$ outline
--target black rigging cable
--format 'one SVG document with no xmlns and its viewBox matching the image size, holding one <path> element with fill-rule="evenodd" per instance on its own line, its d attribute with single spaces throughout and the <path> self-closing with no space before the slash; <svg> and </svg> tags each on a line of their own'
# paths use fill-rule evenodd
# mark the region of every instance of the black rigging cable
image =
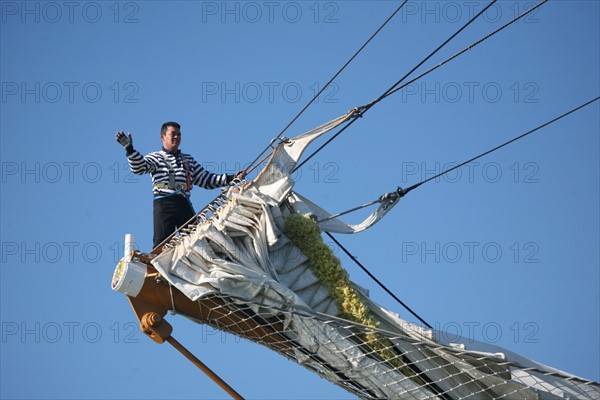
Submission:
<svg viewBox="0 0 600 400">
<path fill-rule="evenodd" d="M 401 86 L 397 87 L 407 75 L 393 85 L 380 96 L 366 105 L 359 107 L 355 118 L 351 120 L 342 128 L 312 153 L 301 163 L 296 166 L 295 171 L 304 165 L 308 161 L 336 138 L 368 110 L 383 99 L 396 92 L 402 89 L 408 85 L 425 76 L 471 49 L 530 13 L 548 1 L 544 0 L 527 10 L 504 25 L 487 35 L 445 60 L 406 83 Z M 489 4 L 486 8 L 472 18 L 467 25 L 484 12 L 491 4 Z M 429 58 L 443 46 L 439 46 L 427 59 Z M 447 44 L 449 40 L 443 43 L 443 45 Z M 463 26 L 457 33 L 463 30 Z M 450 39 L 457 35 L 455 33 Z"/>
<path fill-rule="evenodd" d="M 372 279 L 385 291 L 401 305 L 407 310 L 421 322 L 430 329 L 434 328 L 422 318 L 399 298 L 380 281 L 364 266 L 359 262 L 357 258 L 350 253 L 330 232 L 325 232 L 340 248 L 343 252 L 355 262 L 368 276 Z"/>
<path fill-rule="evenodd" d="M 405 190 L 399 189 L 399 195 L 403 196 L 425 183 L 435 179 L 482 157 L 506 146 L 535 132 L 595 102 L 600 100 L 600 96 L 597 97 L 582 104 L 532 129 L 474 157 L 425 180 L 411 186 Z M 363 265 L 330 233 L 326 233 L 340 248 L 348 256 L 386 292 L 428 328 L 433 329 L 431 325 L 427 323 L 424 319 L 417 314 L 396 296 Z"/>
<path fill-rule="evenodd" d="M 377 102 L 390 95 L 402 89 L 406 86 L 412 83 L 435 70 L 440 67 L 451 61 L 457 57 L 470 50 L 481 43 L 502 30 L 516 22 L 518 20 L 524 17 L 550 0 L 544 0 L 536 5 L 525 11 L 520 15 L 474 43 L 457 53 L 423 73 L 401 86 L 387 92 L 382 98 L 375 100 Z"/>
<path fill-rule="evenodd" d="M 416 70 L 427 61 L 447 44 L 481 15 L 487 11 L 497 0 L 493 0 L 477 14 L 472 18 L 463 26 L 445 41 L 441 44 L 432 52 L 418 64 L 412 69 L 408 72 L 398 81 L 377 99 L 370 103 L 369 107 L 371 107 L 378 102 L 393 92 L 395 87 L 402 83 L 402 82 Z"/>
<path fill-rule="evenodd" d="M 408 0 L 404 0 L 400 5 L 383 23 L 340 69 L 332 77 L 299 112 L 283 129 L 271 142 L 272 143 L 281 137 L 285 132 L 304 112 L 320 95 L 340 74 L 358 55 L 385 26 L 404 6 Z M 270 147 L 269 144 L 249 165 L 251 168 L 257 161 Z"/>
<path fill-rule="evenodd" d="M 406 189 L 401 191 L 401 195 L 403 196 L 425 183 L 440 177 L 448 173 L 482 157 L 510 144 L 531 134 L 563 118 L 587 106 L 600 99 L 600 96 L 597 97 L 582 104 L 564 113 L 559 116 L 540 125 L 493 148 L 450 168 L 420 182 L 411 186 Z"/>
</svg>

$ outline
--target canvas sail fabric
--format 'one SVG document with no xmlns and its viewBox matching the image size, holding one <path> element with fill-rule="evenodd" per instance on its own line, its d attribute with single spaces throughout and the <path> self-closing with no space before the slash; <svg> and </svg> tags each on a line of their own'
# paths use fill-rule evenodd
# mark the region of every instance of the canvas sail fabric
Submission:
<svg viewBox="0 0 600 400">
<path fill-rule="evenodd" d="M 307 146 L 319 137 L 353 118 L 356 110 L 350 110 L 349 112 L 335 119 L 291 139 L 283 138 L 273 151 L 270 158 L 265 166 L 251 184 L 262 192 L 280 204 L 291 190 L 294 184 L 291 174 Z"/>
<path fill-rule="evenodd" d="M 384 217 L 400 200 L 399 195 L 391 200 L 382 201 L 375 211 L 366 217 L 364 221 L 358 224 L 350 225 L 343 222 L 337 218 L 331 218 L 331 214 L 298 193 L 291 192 L 294 184 L 292 173 L 306 147 L 319 137 L 353 118 L 356 111 L 351 109 L 348 113 L 296 137 L 283 140 L 278 144 L 265 167 L 250 185 L 280 204 L 287 197 L 287 202 L 298 214 L 311 215 L 318 221 L 326 220 L 318 224 L 323 231 L 334 233 L 353 234 L 368 229 Z"/>
<path fill-rule="evenodd" d="M 226 194 L 227 202 L 215 211 L 211 218 L 197 224 L 190 233 L 177 238 L 176 243 L 155 258 L 151 263 L 166 280 L 193 301 L 208 296 L 218 296 L 230 300 L 232 309 L 244 308 L 252 320 L 268 325 L 271 320 L 281 321 L 276 331 L 286 342 L 286 351 L 279 346 L 272 348 L 362 398 L 385 399 L 467 398 L 490 399 L 499 398 L 542 399 L 577 398 L 600 398 L 599 387 L 560 372 L 522 358 L 507 359 L 507 353 L 483 346 L 476 349 L 464 349 L 455 345 L 436 341 L 433 333 L 403 320 L 397 315 L 371 301 L 363 290 L 358 289 L 363 302 L 380 322 L 378 330 L 339 319 L 338 307 L 328 290 L 313 273 L 307 257 L 284 233 L 285 218 L 293 213 L 309 215 L 319 220 L 331 216 L 320 207 L 292 190 L 294 184 L 291 174 L 303 151 L 313 140 L 352 118 L 353 112 L 349 113 L 295 138 L 284 140 L 278 144 L 264 169 L 253 182 L 244 186 L 230 188 Z M 326 221 L 320 228 L 333 232 L 357 233 L 379 221 L 396 203 L 381 206 L 361 224 L 348 225 L 334 218 Z M 376 337 L 381 348 L 376 351 L 368 342 L 369 337 Z"/>
<path fill-rule="evenodd" d="M 305 197 L 296 192 L 291 192 L 287 199 L 289 206 L 298 214 L 310 216 L 316 220 L 322 231 L 333 233 L 350 234 L 358 233 L 370 228 L 383 218 L 399 201 L 401 197 L 397 196 L 391 199 L 382 199 L 377 208 L 360 223 L 356 224 L 348 224 L 342 221 L 338 218 L 332 218 L 332 214 L 326 211 L 315 203 L 309 200 Z"/>
</svg>

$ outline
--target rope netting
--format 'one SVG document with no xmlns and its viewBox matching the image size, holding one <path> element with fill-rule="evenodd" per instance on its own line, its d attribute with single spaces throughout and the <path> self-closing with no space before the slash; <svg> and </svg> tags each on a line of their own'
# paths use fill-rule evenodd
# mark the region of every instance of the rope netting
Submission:
<svg viewBox="0 0 600 400">
<path fill-rule="evenodd" d="M 351 321 L 284 305 L 280 308 L 222 296 L 211 296 L 211 317 L 200 322 L 267 347 L 363 399 L 555 399 L 600 399 L 600 385 L 562 372 L 538 368 L 507 360 L 503 354 L 468 351 L 461 346 L 449 346 L 441 345 L 432 340 L 416 340 L 412 335 L 395 333 L 362 325 Z"/>
</svg>

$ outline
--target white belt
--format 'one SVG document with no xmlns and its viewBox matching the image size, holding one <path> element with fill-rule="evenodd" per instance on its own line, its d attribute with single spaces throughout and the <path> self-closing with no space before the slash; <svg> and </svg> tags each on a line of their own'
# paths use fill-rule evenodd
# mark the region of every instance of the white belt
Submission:
<svg viewBox="0 0 600 400">
<path fill-rule="evenodd" d="M 185 190 L 187 185 L 179 183 L 175 183 L 171 185 L 167 182 L 159 182 L 154 184 L 153 188 L 156 189 L 164 189 L 181 190 Z"/>
</svg>

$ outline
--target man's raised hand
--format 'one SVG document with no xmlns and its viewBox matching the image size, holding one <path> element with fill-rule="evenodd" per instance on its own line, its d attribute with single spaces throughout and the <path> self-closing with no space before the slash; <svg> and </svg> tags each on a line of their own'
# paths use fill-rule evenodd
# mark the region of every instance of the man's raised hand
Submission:
<svg viewBox="0 0 600 400">
<path fill-rule="evenodd" d="M 126 134 L 122 131 L 118 131 L 116 134 L 116 138 L 117 142 L 127 149 L 127 148 L 132 147 L 132 137 L 131 133 Z"/>
</svg>

